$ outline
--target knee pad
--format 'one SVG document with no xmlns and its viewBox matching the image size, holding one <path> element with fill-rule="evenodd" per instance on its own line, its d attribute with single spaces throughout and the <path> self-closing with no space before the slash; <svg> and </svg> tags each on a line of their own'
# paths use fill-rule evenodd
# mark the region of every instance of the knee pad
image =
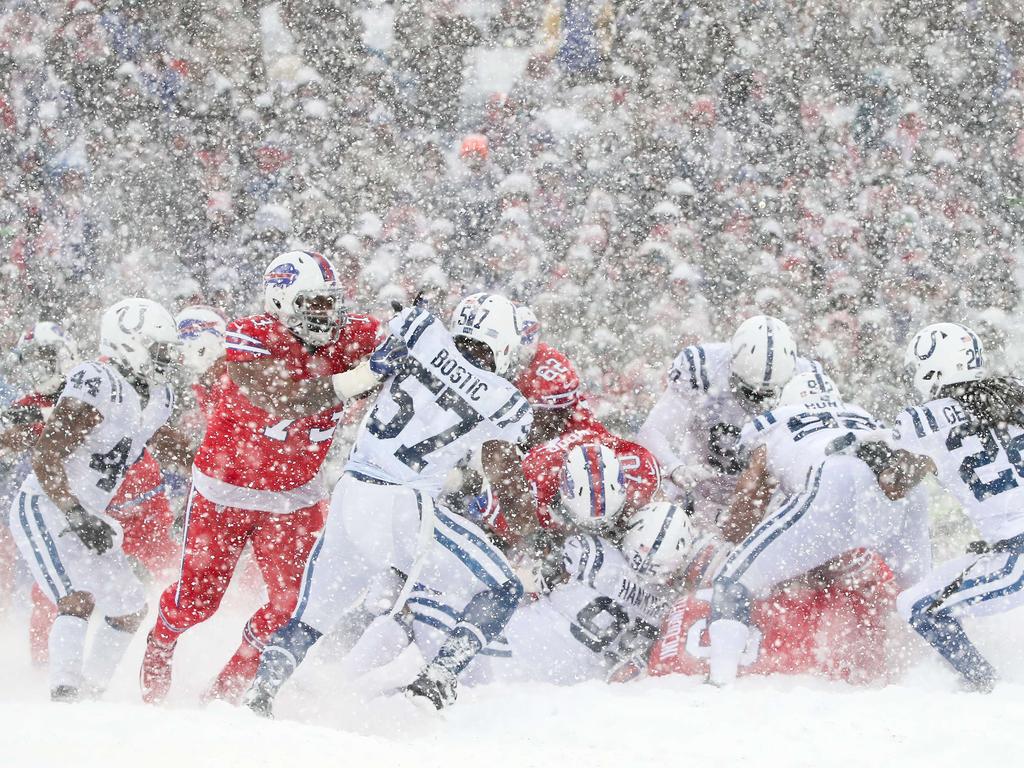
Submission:
<svg viewBox="0 0 1024 768">
<path fill-rule="evenodd" d="M 748 589 L 739 582 L 728 579 L 717 581 L 714 585 L 711 607 L 710 622 L 722 619 L 736 620 L 749 625 L 752 605 L 752 598 Z"/>
<path fill-rule="evenodd" d="M 95 608 L 95 599 L 92 594 L 85 592 L 73 592 L 58 601 L 57 605 L 58 611 L 58 615 L 63 615 L 72 616 L 88 620 Z"/>
</svg>

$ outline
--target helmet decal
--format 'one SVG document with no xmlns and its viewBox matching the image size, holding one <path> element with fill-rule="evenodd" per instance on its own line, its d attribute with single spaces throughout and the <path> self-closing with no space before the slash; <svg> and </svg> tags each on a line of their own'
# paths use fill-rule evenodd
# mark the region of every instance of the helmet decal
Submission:
<svg viewBox="0 0 1024 768">
<path fill-rule="evenodd" d="M 317 265 L 318 266 L 325 281 L 333 283 L 336 282 L 336 277 L 333 268 L 326 258 L 317 252 L 307 252 Z"/>
<path fill-rule="evenodd" d="M 592 516 L 596 518 L 604 517 L 606 510 L 606 505 L 604 493 L 604 485 L 602 481 L 605 471 L 605 465 L 599 447 L 595 444 L 589 444 L 583 448 L 591 499 Z"/>
<path fill-rule="evenodd" d="M 216 322 L 210 321 L 205 321 L 198 318 L 187 318 L 178 323 L 178 334 L 184 338 L 195 338 L 201 333 L 208 331 L 214 331 L 219 333 Z"/>
<path fill-rule="evenodd" d="M 922 354 L 918 349 L 918 345 L 922 338 L 920 335 L 914 340 L 914 353 L 919 360 L 926 360 L 933 354 L 937 346 L 939 330 L 932 330 L 929 335 L 930 341 L 930 347 Z"/>
<path fill-rule="evenodd" d="M 127 334 L 132 334 L 141 330 L 144 324 L 146 311 L 144 306 L 136 307 L 138 310 L 138 318 L 136 323 L 131 327 L 127 324 L 126 319 L 131 306 L 123 306 L 117 312 L 118 323 L 122 331 Z"/>
<path fill-rule="evenodd" d="M 274 269 L 276 270 L 265 275 L 264 280 L 264 285 L 272 285 L 280 287 L 286 287 L 292 285 L 298 277 L 299 273 L 298 269 L 291 263 L 284 263 Z M 321 265 L 321 272 L 325 268 Z"/>
</svg>

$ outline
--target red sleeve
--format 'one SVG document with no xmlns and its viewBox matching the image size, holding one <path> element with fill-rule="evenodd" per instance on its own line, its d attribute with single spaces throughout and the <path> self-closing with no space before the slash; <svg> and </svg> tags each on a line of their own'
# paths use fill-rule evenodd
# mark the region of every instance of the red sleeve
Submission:
<svg viewBox="0 0 1024 768">
<path fill-rule="evenodd" d="M 228 362 L 247 362 L 272 357 L 272 346 L 268 341 L 267 336 L 274 323 L 264 316 L 255 316 L 234 320 L 228 323 L 225 334 L 225 342 L 226 358 Z"/>
<path fill-rule="evenodd" d="M 367 315 L 349 315 L 342 337 L 333 346 L 331 352 L 332 368 L 337 372 L 343 372 L 356 366 L 360 361 L 369 356 L 383 339 L 385 334 L 385 328 L 377 319 Z"/>
</svg>

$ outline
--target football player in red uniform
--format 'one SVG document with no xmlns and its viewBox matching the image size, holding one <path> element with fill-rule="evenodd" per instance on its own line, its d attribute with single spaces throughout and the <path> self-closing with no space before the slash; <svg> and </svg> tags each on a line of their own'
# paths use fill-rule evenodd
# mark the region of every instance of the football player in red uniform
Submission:
<svg viewBox="0 0 1024 768">
<path fill-rule="evenodd" d="M 532 405 L 534 420 L 529 441 L 531 448 L 523 459 L 523 471 L 537 502 L 537 517 L 541 527 L 548 528 L 554 524 L 551 512 L 558 507 L 562 472 L 568 452 L 581 445 L 590 444 L 602 445 L 612 450 L 620 462 L 625 477 L 626 501 L 622 519 L 626 520 L 634 512 L 650 502 L 660 485 L 660 471 L 651 452 L 638 444 L 613 434 L 599 422 L 582 396 L 579 377 L 569 359 L 556 349 L 539 341 L 539 325 L 529 307 L 518 306 L 517 317 L 520 327 L 523 365 L 515 380 L 516 386 Z M 514 538 L 527 532 L 511 531 L 500 509 L 500 501 L 489 491 L 485 497 L 477 500 L 471 513 L 479 516 L 487 527 L 504 538 Z"/>
<path fill-rule="evenodd" d="M 371 317 L 345 313 L 334 266 L 319 253 L 292 251 L 273 259 L 264 276 L 264 313 L 229 322 L 225 336 L 228 379 L 221 389 L 193 467 L 191 496 L 187 507 L 180 577 L 161 596 L 156 624 L 149 636 L 140 676 L 144 701 L 155 703 L 164 699 L 170 687 L 172 654 L 179 635 L 208 618 L 217 610 L 245 544 L 250 543 L 268 591 L 268 600 L 246 623 L 240 645 L 205 696 L 235 701 L 255 673 L 264 639 L 286 622 L 296 606 L 303 567 L 324 520 L 328 492 L 321 470 L 342 413 L 342 400 L 365 393 L 379 382 L 365 361 L 380 340 L 379 322 Z"/>
</svg>

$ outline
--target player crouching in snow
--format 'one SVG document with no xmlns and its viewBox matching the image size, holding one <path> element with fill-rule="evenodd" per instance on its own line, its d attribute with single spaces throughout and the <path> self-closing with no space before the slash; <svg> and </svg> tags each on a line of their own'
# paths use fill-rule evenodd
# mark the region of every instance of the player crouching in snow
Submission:
<svg viewBox="0 0 1024 768">
<path fill-rule="evenodd" d="M 180 438 L 166 426 L 173 404 L 173 393 L 166 381 L 177 356 L 178 340 L 173 319 L 160 305 L 144 299 L 125 299 L 104 312 L 100 326 L 100 348 L 105 360 L 82 363 L 69 372 L 66 383 L 33 451 L 32 468 L 11 508 L 9 524 L 19 550 L 40 586 L 57 603 L 58 613 L 49 634 L 51 697 L 56 701 L 75 701 L 84 690 L 94 694 L 103 691 L 147 610 L 143 587 L 123 550 L 121 525 L 105 512 L 124 477 L 127 467 L 140 457 L 147 444 L 176 462 L 186 462 Z M 105 616 L 94 637 L 89 658 L 83 662 L 88 621 L 97 607 Z"/>
<path fill-rule="evenodd" d="M 864 547 L 880 554 L 892 570 L 898 584 L 906 585 L 921 577 L 929 565 L 927 508 L 921 492 L 896 502 L 882 494 L 872 468 L 857 456 L 834 454 L 835 448 L 859 434 L 874 434 L 879 428 L 874 419 L 860 407 L 842 402 L 834 386 L 823 375 L 813 373 L 807 380 L 800 376 L 784 389 L 779 406 L 755 418 L 741 433 L 740 445 L 751 457 L 739 480 L 730 511 L 731 520 L 761 520 L 743 541 L 735 547 L 715 574 L 708 634 L 710 641 L 708 681 L 719 686 L 733 682 L 749 645 L 754 599 L 765 597 L 774 586 L 824 564 L 852 549 Z M 762 514 L 776 485 L 783 503 Z"/>
<path fill-rule="evenodd" d="M 570 449 L 560 467 L 561 492 L 556 516 L 565 535 L 536 586 L 537 593 L 512 616 L 503 632 L 486 646 L 466 672 L 466 683 L 494 681 L 539 681 L 565 685 L 589 680 L 619 679 L 624 669 L 643 669 L 667 603 L 662 585 L 646 577 L 658 568 L 675 570 L 690 550 L 696 533 L 681 507 L 663 502 L 648 504 L 623 523 L 627 489 L 621 462 L 609 448 L 591 443 Z M 460 618 L 443 593 L 429 589 L 430 584 L 411 593 L 401 617 L 411 622 L 411 635 L 422 654 L 430 658 Z M 348 667 L 360 672 L 393 659 L 411 641 L 405 624 L 385 615 L 374 622 L 346 660 Z M 643 562 L 644 573 L 632 566 Z"/>
<path fill-rule="evenodd" d="M 888 495 L 901 498 L 932 472 L 942 486 L 953 494 L 985 540 L 972 543 L 967 554 L 940 565 L 898 597 L 898 613 L 958 672 L 966 689 L 988 692 L 995 684 L 997 673 L 965 634 L 961 621 L 964 616 L 985 616 L 1019 607 L 1024 597 L 1024 413 L 1024 386 L 1016 379 L 990 377 L 979 338 L 971 329 L 950 322 L 923 327 L 909 343 L 904 359 L 924 404 L 905 409 L 885 443 L 886 465 L 879 474 L 879 482 Z"/>
</svg>

